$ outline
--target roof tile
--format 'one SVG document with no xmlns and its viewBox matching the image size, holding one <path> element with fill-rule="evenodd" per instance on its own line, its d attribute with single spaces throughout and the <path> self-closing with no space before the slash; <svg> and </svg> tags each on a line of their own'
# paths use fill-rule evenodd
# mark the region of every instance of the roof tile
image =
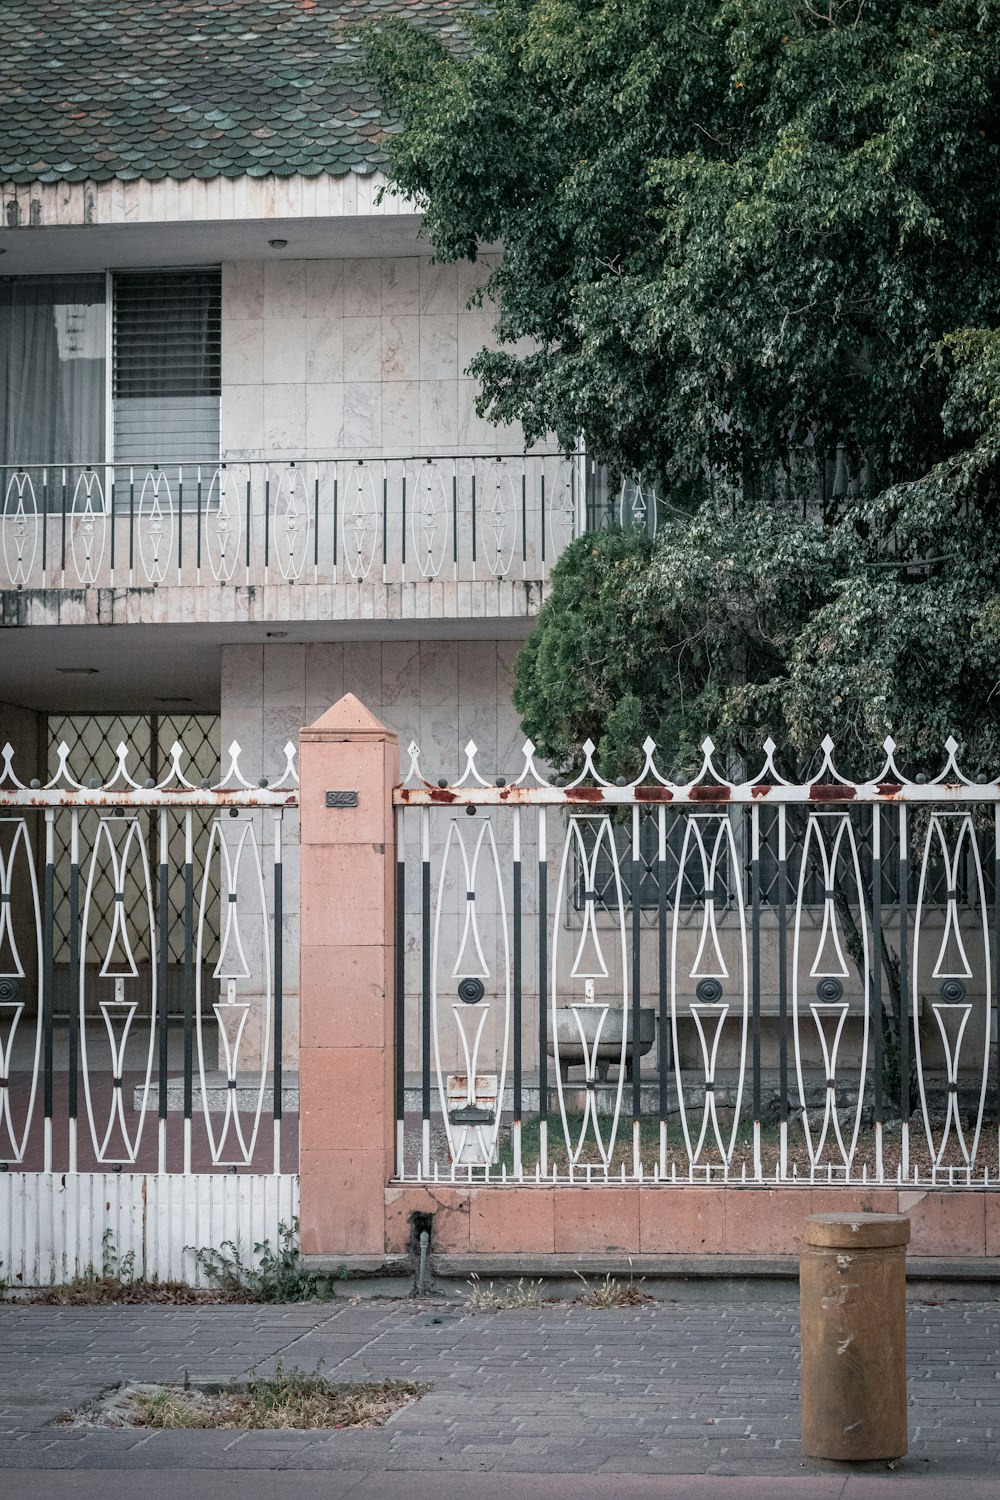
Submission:
<svg viewBox="0 0 1000 1500">
<path fill-rule="evenodd" d="M 14 182 L 216 176 L 371 173 L 382 164 L 381 137 L 392 122 L 383 120 L 353 35 L 357 25 L 382 14 L 401 14 L 452 37 L 461 33 L 464 19 L 482 0 L 244 0 L 6 0 L 0 66 L 0 95 L 8 104 L 0 114 L 0 179 Z"/>
</svg>

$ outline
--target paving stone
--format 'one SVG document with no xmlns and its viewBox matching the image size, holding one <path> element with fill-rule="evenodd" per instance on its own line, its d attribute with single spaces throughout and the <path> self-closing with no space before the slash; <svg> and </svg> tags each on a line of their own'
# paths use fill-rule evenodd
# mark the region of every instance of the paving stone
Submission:
<svg viewBox="0 0 1000 1500">
<path fill-rule="evenodd" d="M 490 1316 L 461 1314 L 449 1325 L 417 1324 L 420 1303 L 373 1302 L 359 1307 L 303 1306 L 285 1311 L 243 1307 L 74 1310 L 5 1307 L 0 1368 L 0 1468 L 252 1469 L 469 1472 L 800 1475 L 812 1467 L 800 1455 L 798 1439 L 797 1307 L 787 1302 L 720 1303 L 718 1287 L 701 1303 L 661 1304 L 616 1315 L 572 1305 Z M 330 1378 L 404 1376 L 430 1381 L 434 1390 L 379 1429 L 323 1433 L 156 1432 L 143 1435 L 51 1427 L 53 1416 L 125 1379 L 176 1379 L 186 1369 L 194 1382 L 240 1378 L 253 1368 L 270 1369 L 279 1358 L 309 1371 L 320 1358 Z M 1000 1307 L 984 1302 L 909 1307 L 911 1452 L 905 1472 L 994 1476 L 1000 1463 Z"/>
</svg>

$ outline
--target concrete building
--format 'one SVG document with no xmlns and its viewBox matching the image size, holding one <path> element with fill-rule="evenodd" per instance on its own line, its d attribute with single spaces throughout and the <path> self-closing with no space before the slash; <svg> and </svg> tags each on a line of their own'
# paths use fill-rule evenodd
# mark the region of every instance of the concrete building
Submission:
<svg viewBox="0 0 1000 1500">
<path fill-rule="evenodd" d="M 0 531 L 0 708 L 3 736 L 45 776 L 63 736 L 73 742 L 76 775 L 106 774 L 123 735 L 152 773 L 179 736 L 207 774 L 234 740 L 254 774 L 277 775 L 286 743 L 348 690 L 422 753 L 429 773 L 453 774 L 473 738 L 484 764 L 502 774 L 518 767 L 521 734 L 511 702 L 513 659 L 542 602 L 550 563 L 584 520 L 583 466 L 547 447 L 525 456 L 521 432 L 479 418 L 469 360 L 492 339 L 493 315 L 472 298 L 491 264 L 435 265 L 413 204 L 383 193 L 382 120 L 349 37 L 354 6 L 279 2 L 145 6 L 119 0 L 108 8 L 9 5 L 0 71 L 8 104 L 0 132 Z M 455 29 L 462 5 L 423 4 L 415 14 L 437 29 Z M 295 983 L 296 891 L 285 890 L 289 983 Z"/>
</svg>

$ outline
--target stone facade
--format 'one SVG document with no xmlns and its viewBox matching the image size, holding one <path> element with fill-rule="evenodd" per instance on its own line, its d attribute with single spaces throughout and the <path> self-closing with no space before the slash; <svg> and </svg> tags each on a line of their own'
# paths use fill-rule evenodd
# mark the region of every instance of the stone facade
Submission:
<svg viewBox="0 0 1000 1500">
<path fill-rule="evenodd" d="M 495 428 L 475 414 L 476 383 L 464 371 L 480 348 L 493 342 L 491 311 L 466 307 L 475 288 L 488 274 L 489 263 L 440 266 L 424 255 L 356 259 L 240 261 L 223 263 L 223 357 L 222 446 L 226 458 L 267 458 L 403 456 L 418 452 L 458 453 L 521 452 L 523 442 L 519 428 Z"/>
</svg>

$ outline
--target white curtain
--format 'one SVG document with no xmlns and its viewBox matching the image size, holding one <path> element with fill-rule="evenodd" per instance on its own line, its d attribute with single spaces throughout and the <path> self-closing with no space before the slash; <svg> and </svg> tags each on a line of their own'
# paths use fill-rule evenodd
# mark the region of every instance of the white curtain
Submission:
<svg viewBox="0 0 1000 1500">
<path fill-rule="evenodd" d="M 82 464 L 102 462 L 105 456 L 105 277 L 101 275 L 8 278 L 0 281 L 0 467 L 33 464 Z"/>
</svg>

